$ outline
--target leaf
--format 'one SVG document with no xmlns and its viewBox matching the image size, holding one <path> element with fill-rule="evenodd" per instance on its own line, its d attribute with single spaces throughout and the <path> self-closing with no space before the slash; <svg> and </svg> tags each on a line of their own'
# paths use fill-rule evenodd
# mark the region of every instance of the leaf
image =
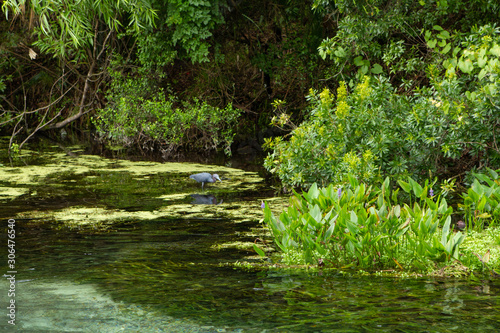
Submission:
<svg viewBox="0 0 500 333">
<path fill-rule="evenodd" d="M 432 36 L 432 32 L 428 30 L 425 32 L 425 36 L 424 36 L 426 41 L 430 40 Z"/>
<path fill-rule="evenodd" d="M 478 65 L 480 68 L 484 68 L 486 64 L 488 59 L 487 58 L 486 56 L 481 56 L 483 57 L 479 57 L 477 60 Z"/>
<path fill-rule="evenodd" d="M 448 216 L 442 230 L 442 234 L 441 243 L 444 247 L 445 246 L 447 245 L 447 239 L 449 234 L 451 221 L 451 217 L 449 216 Z"/>
<path fill-rule="evenodd" d="M 398 183 L 405 192 L 408 193 L 411 191 L 411 186 L 407 183 L 401 180 L 398 180 Z"/>
<path fill-rule="evenodd" d="M 471 60 L 469 59 L 464 59 L 466 60 L 460 59 L 458 62 L 458 66 L 461 71 L 468 74 L 472 72 L 474 66 L 473 65 Z"/>
<path fill-rule="evenodd" d="M 450 37 L 450 35 L 448 31 L 444 30 L 442 30 L 438 35 L 439 38 L 444 39 L 449 39 Z"/>
<path fill-rule="evenodd" d="M 446 45 L 441 52 L 443 54 L 444 54 L 448 53 L 451 49 L 451 44 L 450 43 L 446 44 Z"/>
<path fill-rule="evenodd" d="M 266 256 L 265 252 L 261 249 L 255 244 L 253 244 L 253 247 L 256 252 L 257 253 L 262 257 L 266 257 Z"/>
<path fill-rule="evenodd" d="M 487 175 L 483 174 L 478 174 L 474 173 L 474 176 L 478 179 L 487 183 L 490 187 L 493 186 L 494 182 L 494 181 L 490 179 Z"/>
<path fill-rule="evenodd" d="M 479 73 L 478 75 L 478 79 L 480 79 L 480 80 L 484 78 L 488 72 L 486 69 L 487 68 L 483 68 Z"/>
<path fill-rule="evenodd" d="M 379 74 L 383 72 L 383 70 L 382 66 L 378 64 L 374 64 L 371 70 L 372 73 L 375 74 Z"/>
<path fill-rule="evenodd" d="M 409 182 L 411 185 L 413 191 L 416 196 L 420 198 L 422 195 L 422 194 L 426 195 L 426 193 L 423 193 L 423 189 L 422 186 L 415 181 L 411 178 L 409 178 Z"/>
<path fill-rule="evenodd" d="M 364 64 L 363 57 L 361 56 L 357 56 L 359 57 L 354 58 L 354 60 L 353 60 L 355 65 L 359 67 L 363 66 Z"/>
<path fill-rule="evenodd" d="M 310 201 L 310 199 L 316 199 L 319 195 L 319 191 L 316 183 L 313 183 L 313 184 L 310 188 L 308 192 L 309 200 L 307 201 Z"/>
<path fill-rule="evenodd" d="M 322 212 L 319 206 L 316 204 L 309 212 L 310 216 L 314 219 L 317 224 L 320 224 L 322 221 Z"/>
<path fill-rule="evenodd" d="M 335 56 L 336 56 L 340 58 L 344 58 L 346 56 L 346 52 L 342 47 L 338 47 L 334 52 Z"/>
<path fill-rule="evenodd" d="M 425 198 L 426 202 L 431 210 L 436 210 L 437 206 L 436 203 L 429 198 Z"/>
<path fill-rule="evenodd" d="M 488 51 L 493 55 L 499 57 L 500 57 L 500 47 L 499 45 L 495 43 L 491 49 Z"/>
<path fill-rule="evenodd" d="M 482 211 L 483 211 L 487 202 L 485 195 L 484 197 L 483 195 L 477 207 L 477 210 Z"/>
<path fill-rule="evenodd" d="M 435 48 L 437 43 L 437 39 L 432 39 L 434 40 L 429 40 L 427 43 L 428 47 L 432 49 L 434 49 Z"/>
<path fill-rule="evenodd" d="M 335 222 L 331 222 L 331 224 L 327 231 L 326 231 L 324 239 L 325 239 L 325 241 L 329 240 L 333 233 L 335 228 L 336 223 Z"/>
<path fill-rule="evenodd" d="M 494 180 L 498 179 L 499 177 L 498 173 L 495 171 L 489 168 L 487 168 L 487 170 L 490 174 Z"/>
</svg>

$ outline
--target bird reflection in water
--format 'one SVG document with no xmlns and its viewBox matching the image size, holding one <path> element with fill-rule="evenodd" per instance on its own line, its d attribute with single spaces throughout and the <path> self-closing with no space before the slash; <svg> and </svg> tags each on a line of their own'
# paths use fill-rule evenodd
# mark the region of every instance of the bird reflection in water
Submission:
<svg viewBox="0 0 500 333">
<path fill-rule="evenodd" d="M 192 204 L 215 205 L 219 205 L 222 204 L 223 200 L 221 198 L 220 202 L 217 203 L 217 198 L 213 195 L 193 194 L 191 194 L 192 199 L 193 197 Z"/>
</svg>

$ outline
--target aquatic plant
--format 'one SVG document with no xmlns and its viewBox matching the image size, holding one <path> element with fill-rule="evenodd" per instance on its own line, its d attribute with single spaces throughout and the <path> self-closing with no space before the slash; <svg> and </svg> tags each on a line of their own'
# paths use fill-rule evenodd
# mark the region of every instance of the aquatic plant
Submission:
<svg viewBox="0 0 500 333">
<path fill-rule="evenodd" d="M 459 208 L 464 212 L 464 218 L 467 223 L 469 229 L 475 228 L 477 230 L 482 230 L 486 221 L 488 221 L 489 225 L 495 225 L 500 219 L 500 178 L 498 172 L 490 169 L 487 169 L 488 174 L 480 173 L 473 173 L 474 179 L 473 183 L 466 193 L 463 194 L 463 204 L 459 205 Z"/>
<path fill-rule="evenodd" d="M 402 196 L 398 188 L 392 186 L 389 177 L 383 182 L 381 188 L 366 185 L 349 174 L 349 185 L 341 191 L 332 184 L 327 187 L 319 188 L 314 183 L 306 193 L 295 193 L 290 199 L 290 206 L 277 218 L 272 212 L 267 202 L 264 211 L 264 220 L 271 231 L 277 246 L 283 253 L 283 260 L 290 264 L 318 264 L 341 268 L 354 267 L 365 270 L 397 269 L 419 271 L 432 270 L 453 263 L 459 263 L 460 256 L 459 249 L 467 234 L 455 230 L 451 222 L 453 208 L 449 206 L 443 193 L 433 193 L 432 186 L 428 181 L 422 186 L 411 178 L 406 181 L 397 181 L 409 200 L 404 203 L 399 203 Z"/>
</svg>

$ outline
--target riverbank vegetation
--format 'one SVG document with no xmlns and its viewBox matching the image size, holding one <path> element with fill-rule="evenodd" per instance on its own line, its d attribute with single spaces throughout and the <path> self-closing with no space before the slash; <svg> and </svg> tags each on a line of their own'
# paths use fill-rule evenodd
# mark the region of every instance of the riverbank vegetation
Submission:
<svg viewBox="0 0 500 333">
<path fill-rule="evenodd" d="M 446 201 L 450 188 L 445 186 L 438 187 L 435 181 L 422 186 L 410 177 L 405 181 L 399 180 L 396 188 L 387 177 L 380 187 L 365 184 L 352 175 L 348 175 L 349 183 L 319 188 L 314 183 L 307 192 L 295 193 L 290 199 L 290 206 L 276 218 L 267 203 L 264 208 L 265 222 L 271 231 L 276 246 L 282 253 L 282 261 L 290 265 L 312 265 L 318 267 L 342 269 L 354 269 L 373 272 L 389 271 L 431 273 L 448 270 L 449 274 L 467 275 L 474 272 L 500 274 L 500 240 L 498 226 L 500 219 L 500 179 L 498 173 L 490 169 L 487 174 L 474 174 L 474 182 L 455 209 Z M 265 256 L 265 252 L 256 246 L 256 251 Z"/>
<path fill-rule="evenodd" d="M 296 189 L 287 211 L 275 218 L 266 206 L 265 219 L 286 262 L 365 269 L 398 269 L 426 271 L 451 265 L 462 265 L 470 271 L 498 271 L 498 237 L 493 233 L 498 223 L 498 178 L 494 170 L 500 169 L 500 26 L 500 5 L 497 0 L 411 0 L 281 1 L 169 0 L 32 2 L 9 0 L 2 3 L 3 17 L 0 24 L 0 134 L 10 136 L 9 152 L 17 155 L 27 141 L 42 133 L 55 140 L 85 140 L 109 148 L 118 146 L 140 154 L 161 156 L 165 161 L 186 153 L 223 153 L 228 156 L 242 151 L 268 149 L 264 165 L 279 191 Z M 457 230 L 459 220 L 466 226 Z"/>
</svg>

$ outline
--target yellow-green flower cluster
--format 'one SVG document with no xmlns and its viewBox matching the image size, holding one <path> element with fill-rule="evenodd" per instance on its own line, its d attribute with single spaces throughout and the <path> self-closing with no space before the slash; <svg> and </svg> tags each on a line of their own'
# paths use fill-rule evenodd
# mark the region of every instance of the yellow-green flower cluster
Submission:
<svg viewBox="0 0 500 333">
<path fill-rule="evenodd" d="M 370 87 L 370 78 L 367 76 L 365 76 L 363 82 L 356 87 L 357 93 L 359 99 L 362 100 L 366 99 L 371 93 L 372 89 Z"/>
<path fill-rule="evenodd" d="M 351 170 L 356 170 L 358 166 L 361 162 L 361 159 L 352 151 L 350 151 L 343 156 L 343 162 L 348 165 Z"/>
<path fill-rule="evenodd" d="M 322 106 L 325 107 L 329 108 L 331 105 L 333 101 L 333 97 L 328 88 L 326 88 L 319 94 Z"/>
<path fill-rule="evenodd" d="M 346 100 L 347 98 L 347 89 L 345 84 L 346 83 L 342 81 L 339 86 L 337 90 L 337 107 L 336 114 L 339 119 L 345 119 L 349 114 L 349 108 L 350 108 Z"/>
<path fill-rule="evenodd" d="M 337 90 L 337 101 L 345 100 L 347 97 L 347 90 L 346 85 L 344 81 L 341 81 L 339 86 Z"/>
</svg>

